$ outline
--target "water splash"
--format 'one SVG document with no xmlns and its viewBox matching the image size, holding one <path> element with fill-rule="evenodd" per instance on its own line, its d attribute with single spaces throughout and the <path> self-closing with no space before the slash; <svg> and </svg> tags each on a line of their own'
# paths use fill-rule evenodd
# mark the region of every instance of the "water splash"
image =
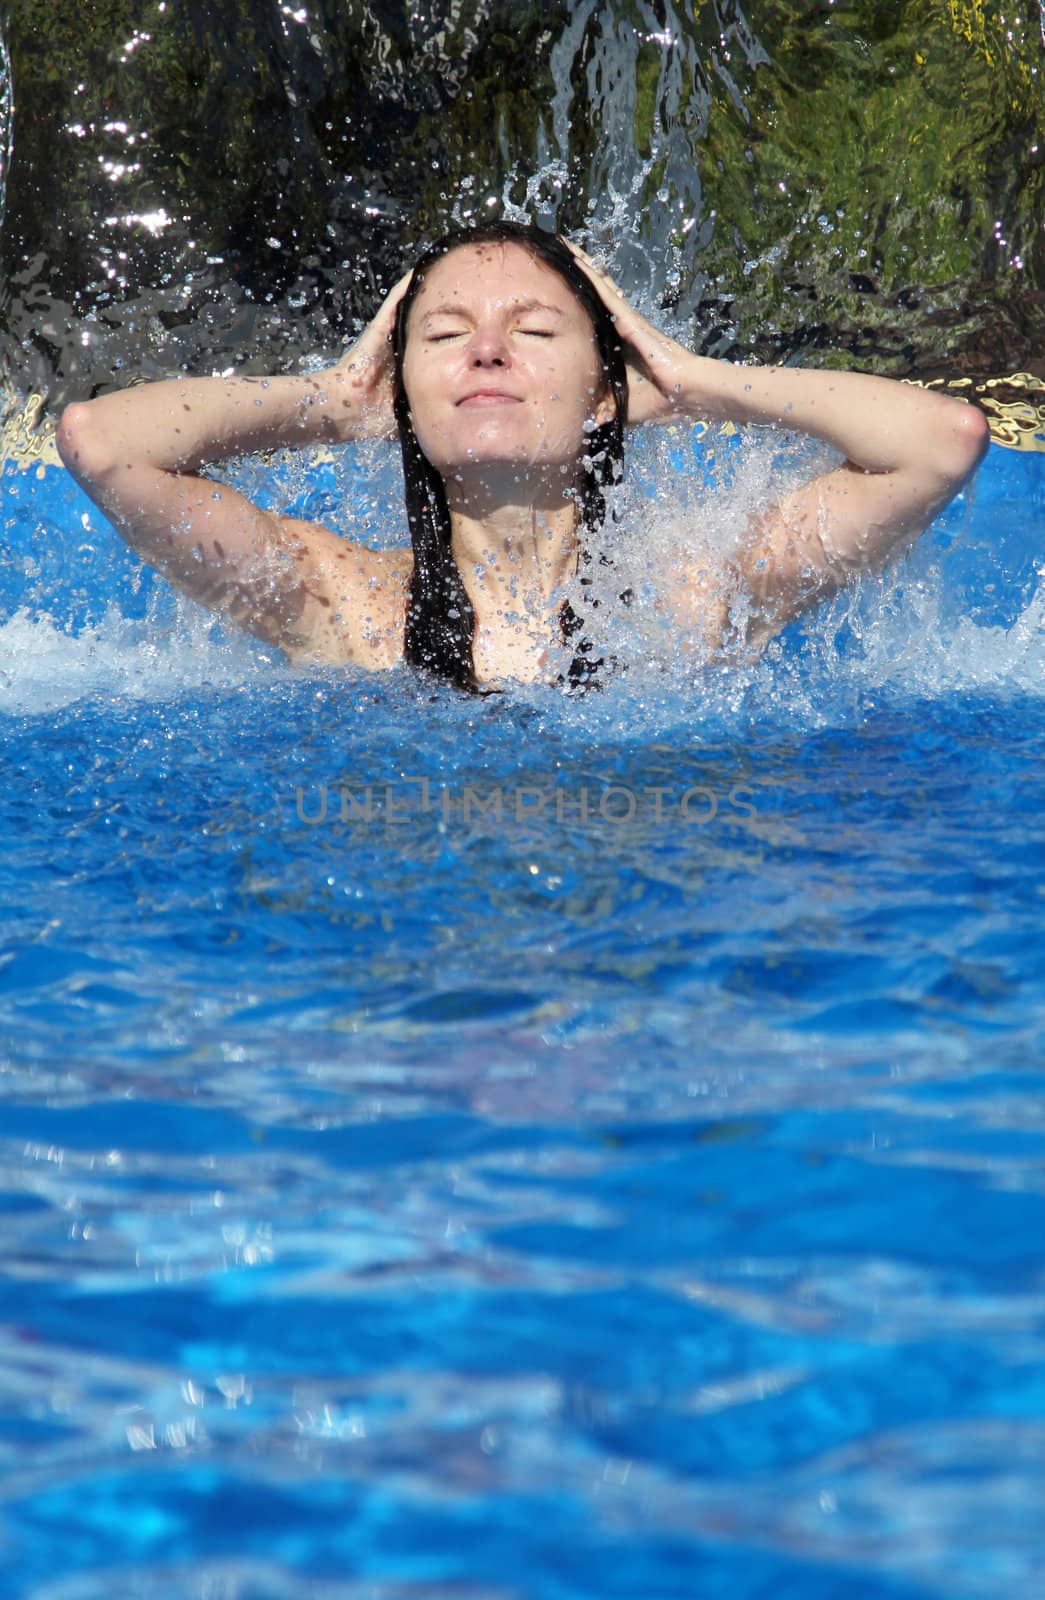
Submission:
<svg viewBox="0 0 1045 1600">
<path fill-rule="evenodd" d="M 767 718 L 783 727 L 808 728 L 857 723 L 877 700 L 939 698 L 961 691 L 1040 695 L 1045 685 L 1045 598 L 1040 553 L 1045 514 L 1045 475 L 1040 455 L 993 450 L 973 487 L 962 493 L 902 560 L 805 616 L 755 658 L 720 661 L 670 612 L 682 565 L 690 559 L 723 567 L 737 548 L 752 515 L 789 488 L 831 464 L 830 451 L 768 431 L 717 435 L 666 428 L 632 438 L 626 479 L 590 587 L 573 595 L 600 647 L 628 666 L 603 692 L 578 703 L 540 685 L 513 687 L 511 701 L 536 711 L 548 726 L 639 739 L 679 726 L 736 732 Z M 60 468 L 4 472 L 6 620 L 0 623 L 0 711 L 37 715 L 84 698 L 126 697 L 159 700 L 279 677 L 297 681 L 308 672 L 184 600 L 140 567 Z M 280 511 L 310 518 L 376 547 L 405 543 L 398 463 L 392 447 L 371 443 L 319 459 L 307 451 L 232 463 L 224 473 L 243 492 Z"/>
<path fill-rule="evenodd" d="M 0 714 L 40 716 L 86 699 L 109 701 L 124 699 L 171 700 L 190 692 L 203 693 L 258 682 L 280 670 L 276 654 L 254 644 L 244 636 L 225 631 L 197 607 L 185 602 L 176 607 L 173 619 L 164 625 L 157 614 L 170 608 L 156 605 L 141 619 L 127 618 L 111 603 L 101 620 L 73 633 L 56 615 L 20 609 L 0 624 Z"/>
<path fill-rule="evenodd" d="M 0 229 L 3 223 L 6 201 L 7 180 L 13 148 L 13 98 L 10 60 L 4 35 L 0 28 Z"/>
</svg>

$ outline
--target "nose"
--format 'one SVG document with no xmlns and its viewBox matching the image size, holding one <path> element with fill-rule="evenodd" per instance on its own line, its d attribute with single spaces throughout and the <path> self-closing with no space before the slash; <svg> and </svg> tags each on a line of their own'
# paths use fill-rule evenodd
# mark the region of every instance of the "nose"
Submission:
<svg viewBox="0 0 1045 1600">
<path fill-rule="evenodd" d="M 504 367 L 510 364 L 510 355 L 508 342 L 502 328 L 494 323 L 483 322 L 475 326 L 469 344 L 469 360 L 471 365 L 477 368 L 490 367 Z"/>
</svg>

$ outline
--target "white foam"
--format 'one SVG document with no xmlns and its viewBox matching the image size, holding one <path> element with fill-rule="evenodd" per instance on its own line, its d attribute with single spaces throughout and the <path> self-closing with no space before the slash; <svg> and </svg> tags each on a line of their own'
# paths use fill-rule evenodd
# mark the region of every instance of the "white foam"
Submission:
<svg viewBox="0 0 1045 1600">
<path fill-rule="evenodd" d="M 632 644 L 630 680 L 648 689 L 665 675 L 731 703 L 753 691 L 769 703 L 805 703 L 815 719 L 814 701 L 838 691 L 888 690 L 932 698 L 966 690 L 1013 690 L 1040 695 L 1045 687 L 1045 567 L 1039 568 L 1033 587 L 1005 625 L 982 623 L 955 599 L 969 584 L 961 572 L 966 545 L 981 543 L 992 516 L 988 505 L 976 518 L 974 493 L 960 496 L 946 511 L 946 549 L 937 538 L 939 524 L 927 530 L 912 550 L 809 613 L 802 626 L 806 643 L 800 648 L 772 641 L 760 659 L 722 667 L 697 650 L 682 651 L 677 631 L 649 603 L 619 615 Z M 697 471 L 680 487 L 677 469 L 669 478 L 662 445 L 639 469 L 670 488 L 642 510 L 633 497 L 621 538 L 617 565 L 603 582 L 619 589 L 621 576 L 634 585 L 670 594 L 683 557 L 704 556 L 723 563 L 733 555 L 750 519 L 795 484 L 830 467 L 832 459 L 819 447 L 782 453 L 780 435 L 751 435 L 732 456 L 730 482 L 704 481 Z M 993 574 L 1004 589 L 1005 577 L 1000 560 Z M 1037 536 L 1028 526 L 1024 539 L 1029 548 Z"/>
<path fill-rule="evenodd" d="M 90 697 L 127 697 L 149 700 L 170 699 L 188 690 L 235 686 L 269 674 L 282 658 L 246 637 L 226 635 L 207 614 L 188 604 L 178 607 L 174 624 L 158 628 L 153 618 L 127 619 L 111 605 L 100 623 L 74 634 L 62 628 L 49 614 L 31 615 L 22 608 L 0 625 L 0 711 L 10 714 L 41 714 Z"/>
</svg>

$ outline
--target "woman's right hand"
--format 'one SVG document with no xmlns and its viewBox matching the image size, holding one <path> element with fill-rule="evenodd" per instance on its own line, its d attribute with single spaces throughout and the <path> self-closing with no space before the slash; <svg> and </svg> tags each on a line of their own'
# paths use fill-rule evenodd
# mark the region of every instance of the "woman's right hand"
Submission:
<svg viewBox="0 0 1045 1600">
<path fill-rule="evenodd" d="M 393 410 L 393 387 L 394 365 L 392 338 L 397 308 L 411 280 L 412 269 L 396 283 L 356 342 L 333 368 L 334 378 L 351 393 L 344 402 L 351 415 L 352 437 L 391 438 L 397 433 Z"/>
</svg>

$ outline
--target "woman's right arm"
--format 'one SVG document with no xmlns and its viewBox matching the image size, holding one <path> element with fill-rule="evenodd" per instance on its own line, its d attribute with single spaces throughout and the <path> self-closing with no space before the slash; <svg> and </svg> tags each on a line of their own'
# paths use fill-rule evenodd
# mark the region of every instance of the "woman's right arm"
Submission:
<svg viewBox="0 0 1045 1600">
<path fill-rule="evenodd" d="M 369 652 L 357 647 L 353 599 L 367 596 L 371 554 L 318 527 L 262 510 L 232 488 L 198 475 L 201 466 L 247 452 L 388 435 L 392 431 L 390 331 L 405 279 L 392 291 L 358 342 L 339 365 L 316 374 L 266 379 L 194 378 L 143 385 L 68 407 L 61 420 L 56 440 L 63 463 L 136 552 L 192 598 L 224 613 L 291 655 L 312 653 L 329 632 L 332 604 L 340 606 L 348 654 L 365 659 Z M 338 592 L 330 593 L 334 573 Z"/>
</svg>

